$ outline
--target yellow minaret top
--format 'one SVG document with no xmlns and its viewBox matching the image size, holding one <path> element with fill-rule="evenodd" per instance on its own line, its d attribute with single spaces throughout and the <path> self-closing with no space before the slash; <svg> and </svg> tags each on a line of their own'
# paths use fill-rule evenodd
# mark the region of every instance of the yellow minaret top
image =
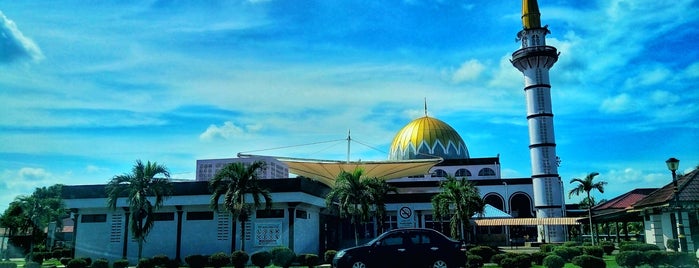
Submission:
<svg viewBox="0 0 699 268">
<path fill-rule="evenodd" d="M 540 14 L 538 6 L 537 0 L 522 0 L 522 21 L 524 29 L 528 29 L 541 28 L 540 18 Z"/>
</svg>

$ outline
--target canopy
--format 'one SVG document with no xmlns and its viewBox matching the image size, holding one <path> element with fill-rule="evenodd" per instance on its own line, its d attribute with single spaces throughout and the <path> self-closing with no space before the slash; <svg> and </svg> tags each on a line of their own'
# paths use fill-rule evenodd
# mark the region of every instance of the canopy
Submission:
<svg viewBox="0 0 699 268">
<path fill-rule="evenodd" d="M 443 161 L 442 158 L 421 159 L 393 161 L 347 161 L 329 160 L 309 159 L 282 157 L 238 154 L 239 157 L 271 157 L 287 164 L 290 172 L 291 173 L 317 180 L 331 187 L 334 185 L 335 180 L 341 171 L 351 172 L 358 167 L 362 168 L 364 171 L 363 175 L 368 178 L 378 178 L 386 180 L 411 176 L 427 174 L 433 166 Z"/>
<path fill-rule="evenodd" d="M 474 220 L 476 225 L 481 226 L 513 226 L 518 225 L 522 226 L 545 225 L 580 225 L 579 220 L 585 218 L 573 217 L 558 217 L 556 218 L 513 218 L 491 219 L 478 219 Z"/>
</svg>

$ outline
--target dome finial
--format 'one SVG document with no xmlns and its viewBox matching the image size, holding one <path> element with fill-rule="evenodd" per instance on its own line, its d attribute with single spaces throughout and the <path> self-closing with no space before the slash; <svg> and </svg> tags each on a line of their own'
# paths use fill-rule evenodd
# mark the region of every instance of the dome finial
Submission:
<svg viewBox="0 0 699 268">
<path fill-rule="evenodd" d="M 426 96 L 424 99 L 424 112 L 426 118 L 428 116 L 427 109 L 427 105 Z"/>
<path fill-rule="evenodd" d="M 538 6 L 537 0 L 522 0 L 522 18 L 523 28 L 528 29 L 541 28 L 540 18 L 540 14 Z"/>
</svg>

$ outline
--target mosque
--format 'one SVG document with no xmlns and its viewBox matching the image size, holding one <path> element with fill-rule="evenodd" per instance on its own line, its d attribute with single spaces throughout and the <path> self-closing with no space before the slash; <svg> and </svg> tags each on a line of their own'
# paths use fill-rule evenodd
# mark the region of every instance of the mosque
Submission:
<svg viewBox="0 0 699 268">
<path fill-rule="evenodd" d="M 500 156 L 472 157 L 459 133 L 447 123 L 427 115 L 414 120 L 398 131 L 391 144 L 387 161 L 338 161 L 285 158 L 239 154 L 237 158 L 197 160 L 197 181 L 175 182 L 173 194 L 155 216 L 156 222 L 144 245 L 143 256 L 165 255 L 180 260 L 190 255 L 232 251 L 241 249 L 251 253 L 279 246 L 287 246 L 296 252 L 320 254 L 329 249 L 338 249 L 349 245 L 345 241 L 354 239 L 353 231 L 348 223 L 329 212 L 325 205 L 325 198 L 340 170 L 352 171 L 355 167 L 363 168 L 367 177 L 383 178 L 397 188 L 397 193 L 388 195 L 387 216 L 381 223 L 375 219 L 362 225 L 362 239 L 369 239 L 378 235 L 379 230 L 413 227 L 432 228 L 449 234 L 448 221 L 434 218 L 430 197 L 439 192 L 439 182 L 447 176 L 466 178 L 477 186 L 487 206 L 484 214 L 474 217 L 473 239 L 478 242 L 502 245 L 515 241 L 564 242 L 567 236 L 567 226 L 577 224 L 576 218 L 566 218 L 562 181 L 558 174 L 548 71 L 559 58 L 556 49 L 545 44 L 545 35 L 549 33 L 547 26 L 541 27 L 537 0 L 523 0 L 522 15 L 523 29 L 517 34 L 522 46 L 512 54 L 511 63 L 524 74 L 527 109 L 526 117 L 529 127 L 532 176 L 524 178 L 502 178 Z M 135 264 L 138 246 L 130 233 L 128 204 L 124 197 L 118 200 L 116 211 L 106 208 L 105 185 L 64 186 L 63 198 L 74 222 L 74 244 L 76 257 L 106 258 L 111 260 L 126 258 Z M 267 163 L 267 168 L 261 172 L 261 185 L 272 192 L 273 207 L 271 211 L 257 210 L 241 229 L 228 212 L 212 210 L 209 205 L 211 196 L 207 180 L 228 162 L 250 162 L 258 159 Z M 300 175 L 292 178 L 289 174 Z"/>
</svg>

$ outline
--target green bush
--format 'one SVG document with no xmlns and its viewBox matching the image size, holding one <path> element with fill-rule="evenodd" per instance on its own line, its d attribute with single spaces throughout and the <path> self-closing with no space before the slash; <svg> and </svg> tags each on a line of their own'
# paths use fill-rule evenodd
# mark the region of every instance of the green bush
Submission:
<svg viewBox="0 0 699 268">
<path fill-rule="evenodd" d="M 665 251 L 659 250 L 650 250 L 648 251 L 642 252 L 644 256 L 645 263 L 653 267 L 658 267 L 663 264 L 667 263 L 667 255 Z"/>
<path fill-rule="evenodd" d="M 54 248 L 51 253 L 51 257 L 58 260 L 59 259 L 63 257 L 63 249 L 61 248 Z"/>
<path fill-rule="evenodd" d="M 570 251 L 566 248 L 564 247 L 560 247 L 555 249 L 550 253 L 556 255 L 562 258 L 565 262 L 569 262 L 572 258 L 575 255 L 572 255 Z"/>
<path fill-rule="evenodd" d="M 469 253 L 473 255 L 476 255 L 480 256 L 483 260 L 485 262 L 490 262 L 491 257 L 497 253 L 494 249 L 488 246 L 477 246 L 468 250 L 468 254 Z"/>
<path fill-rule="evenodd" d="M 567 247 L 571 247 L 580 246 L 582 245 L 578 242 L 574 241 L 568 241 L 563 243 L 563 246 Z"/>
<path fill-rule="evenodd" d="M 542 252 L 533 252 L 531 255 L 532 260 L 535 264 L 540 265 L 544 264 L 543 263 L 543 259 L 549 254 Z"/>
<path fill-rule="evenodd" d="M 227 254 L 223 252 L 217 252 L 208 257 L 208 262 L 212 267 L 217 268 L 223 267 L 228 265 L 230 262 L 230 256 Z"/>
<path fill-rule="evenodd" d="M 267 251 L 262 251 L 254 253 L 251 256 L 251 260 L 252 264 L 260 268 L 263 268 L 269 265 L 271 261 L 272 257 L 271 253 Z"/>
<path fill-rule="evenodd" d="M 614 243 L 607 241 L 601 243 L 601 247 L 603 248 L 604 253 L 606 253 L 608 255 L 612 255 L 613 251 L 615 250 L 615 246 Z"/>
<path fill-rule="evenodd" d="M 667 264 L 673 267 L 696 267 L 697 263 L 697 259 L 696 258 L 695 253 L 690 252 L 684 253 L 686 252 L 665 252 L 666 256 L 666 264 Z"/>
<path fill-rule="evenodd" d="M 86 264 L 88 267 L 91 266 L 92 262 L 92 259 L 89 257 L 82 257 L 82 258 L 86 263 Z"/>
<path fill-rule="evenodd" d="M 28 262 L 35 262 L 39 264 L 40 265 L 43 263 L 45 254 L 42 252 L 32 252 L 34 253 L 30 253 L 25 256 L 25 260 Z"/>
<path fill-rule="evenodd" d="M 548 253 L 548 252 L 552 252 L 557 246 L 554 244 L 541 244 L 540 247 L 541 252 Z"/>
<path fill-rule="evenodd" d="M 295 259 L 295 254 L 290 248 L 283 246 L 278 246 L 280 247 L 275 247 L 271 250 L 272 258 L 272 263 L 277 266 L 282 266 L 280 267 L 288 268 L 292 264 Z"/>
<path fill-rule="evenodd" d="M 499 253 L 501 254 L 496 254 L 492 256 L 490 262 L 495 264 L 500 265 L 502 260 L 506 258 L 507 258 L 508 255 L 504 253 Z"/>
<path fill-rule="evenodd" d="M 517 268 L 518 266 L 518 262 L 516 258 L 505 258 L 501 260 L 500 266 L 503 268 Z"/>
<path fill-rule="evenodd" d="M 619 252 L 616 256 L 616 260 L 617 264 L 621 266 L 633 268 L 638 266 L 646 262 L 645 258 L 642 252 L 637 250 L 629 250 L 627 251 L 623 251 Z"/>
<path fill-rule="evenodd" d="M 334 258 L 337 253 L 337 251 L 335 250 L 326 250 L 324 254 L 324 263 L 332 263 L 333 258 Z"/>
<path fill-rule="evenodd" d="M 152 261 L 154 266 L 165 267 L 169 267 L 170 263 L 170 259 L 167 255 L 161 254 L 160 254 L 152 257 Z"/>
<path fill-rule="evenodd" d="M 155 262 L 150 258 L 143 258 L 139 259 L 136 267 L 139 268 L 154 268 L 155 266 Z"/>
<path fill-rule="evenodd" d="M 679 245 L 679 241 L 674 239 L 669 239 L 667 240 L 666 241 L 666 248 L 671 250 L 674 251 L 678 251 Z"/>
<path fill-rule="evenodd" d="M 573 257 L 571 262 L 575 265 L 576 265 L 582 268 L 605 268 L 606 264 L 604 260 L 600 257 L 598 257 L 590 255 L 580 255 L 580 256 Z"/>
<path fill-rule="evenodd" d="M 543 259 L 543 266 L 547 268 L 563 268 L 565 264 L 565 260 L 559 256 L 554 254 L 549 254 L 548 256 Z"/>
<path fill-rule="evenodd" d="M 60 258 L 59 262 L 63 265 L 66 266 L 71 259 L 72 261 L 72 258 L 65 257 L 61 257 L 63 258 Z"/>
<path fill-rule="evenodd" d="M 235 251 L 231 254 L 231 261 L 232 265 L 236 268 L 244 268 L 249 259 L 249 255 L 246 252 L 239 250 Z"/>
<path fill-rule="evenodd" d="M 66 268 L 84 268 L 88 267 L 86 260 L 83 258 L 78 258 L 70 260 L 66 266 Z"/>
<path fill-rule="evenodd" d="M 118 260 L 115 260 L 113 264 L 113 268 L 127 268 L 129 265 L 129 263 L 127 259 L 122 259 Z"/>
<path fill-rule="evenodd" d="M 594 256 L 599 258 L 603 258 L 604 254 L 604 250 L 602 246 L 584 246 L 583 249 L 583 253 L 589 255 Z"/>
<path fill-rule="evenodd" d="M 660 249 L 657 245 L 653 244 L 637 243 L 628 243 L 621 246 L 620 247 L 620 251 L 641 251 L 656 250 L 660 250 Z"/>
<path fill-rule="evenodd" d="M 106 259 L 102 258 L 98 258 L 92 263 L 91 268 L 109 268 L 109 261 Z"/>
<path fill-rule="evenodd" d="M 530 254 L 523 253 L 516 256 L 517 266 L 519 268 L 530 268 L 532 264 L 532 259 Z"/>
<path fill-rule="evenodd" d="M 190 267 L 191 268 L 202 268 L 206 266 L 208 262 L 208 261 L 207 257 L 199 254 L 193 254 L 195 255 L 190 255 L 185 257 L 185 261 Z"/>
<path fill-rule="evenodd" d="M 301 264 L 299 265 L 306 266 L 309 268 L 312 268 L 318 264 L 319 260 L 319 256 L 316 254 L 301 254 L 297 256 L 297 262 Z"/>
<path fill-rule="evenodd" d="M 466 267 L 471 268 L 478 268 L 483 267 L 485 262 L 484 259 L 480 256 L 469 253 L 468 252 L 467 257 Z"/>
<path fill-rule="evenodd" d="M 17 268 L 17 263 L 6 261 L 0 261 L 0 268 Z"/>
</svg>

